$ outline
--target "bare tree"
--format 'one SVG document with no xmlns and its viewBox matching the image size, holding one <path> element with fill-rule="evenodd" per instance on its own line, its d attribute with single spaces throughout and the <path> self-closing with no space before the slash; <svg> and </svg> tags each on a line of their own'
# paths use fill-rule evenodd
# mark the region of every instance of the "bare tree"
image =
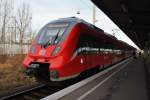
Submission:
<svg viewBox="0 0 150 100">
<path fill-rule="evenodd" d="M 14 5 L 14 0 L 0 0 L 0 42 L 2 43 L 3 47 L 1 46 L 2 47 L 0 51 L 1 53 L 4 51 L 3 55 L 7 51 L 10 46 L 11 49 L 11 46 L 19 40 L 21 49 L 21 53 L 23 53 L 23 49 L 22 46 L 24 42 L 24 40 L 28 41 L 29 40 L 24 38 L 26 37 L 30 37 L 29 38 L 32 36 L 27 35 L 32 33 L 31 21 L 32 15 L 30 11 L 30 6 L 28 4 L 24 3 L 22 3 L 22 5 L 16 9 L 13 9 Z M 4 45 L 7 43 L 9 43 L 9 45 Z M 16 13 L 13 12 L 16 11 Z M 2 52 L 1 51 L 2 49 Z"/>
<path fill-rule="evenodd" d="M 16 18 L 18 29 L 20 38 L 20 42 L 19 40 L 21 47 L 21 53 L 23 53 L 23 51 L 22 47 L 23 41 L 25 34 L 28 30 L 30 26 L 32 15 L 30 11 L 30 6 L 27 4 L 23 3 L 21 7 L 19 9 L 18 7 L 18 12 Z"/>
<path fill-rule="evenodd" d="M 1 10 L 2 4 L 2 0 L 0 0 L 0 12 Z M 0 14 L 1 16 L 1 11 Z"/>
<path fill-rule="evenodd" d="M 0 0 L 0 41 L 2 44 L 1 45 L 1 49 L 0 47 L 1 54 L 5 54 L 7 49 L 7 46 L 9 45 L 5 45 L 6 41 L 8 42 L 9 39 L 5 39 L 10 37 L 8 37 L 9 35 L 8 34 L 9 28 L 10 16 L 12 16 L 13 12 L 13 8 L 14 4 L 13 6 L 13 0 Z"/>
<path fill-rule="evenodd" d="M 6 27 L 8 26 L 6 26 L 9 20 L 10 20 L 10 16 L 13 10 L 13 1 L 11 0 L 2 0 L 0 1 L 1 3 L 1 10 L 0 8 L 1 12 L 1 15 L 0 13 L 1 16 L 0 15 L 1 18 L 1 40 L 4 44 L 5 40 L 6 36 L 5 38 L 6 31 Z"/>
</svg>

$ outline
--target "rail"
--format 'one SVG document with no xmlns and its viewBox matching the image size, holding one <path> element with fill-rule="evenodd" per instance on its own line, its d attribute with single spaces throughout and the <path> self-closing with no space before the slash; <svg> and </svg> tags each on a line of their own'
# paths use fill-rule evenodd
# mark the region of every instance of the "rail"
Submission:
<svg viewBox="0 0 150 100">
<path fill-rule="evenodd" d="M 62 88 L 60 87 L 61 88 L 49 86 L 48 83 L 39 83 L 33 86 L 28 87 L 25 89 L 26 88 L 16 89 L 15 92 L 13 92 L 1 98 L 0 99 L 1 100 L 7 100 L 5 99 L 10 100 L 14 100 L 12 99 L 17 100 L 23 100 L 21 99 L 26 100 L 37 100 L 49 95 L 55 92 L 60 90 Z"/>
</svg>

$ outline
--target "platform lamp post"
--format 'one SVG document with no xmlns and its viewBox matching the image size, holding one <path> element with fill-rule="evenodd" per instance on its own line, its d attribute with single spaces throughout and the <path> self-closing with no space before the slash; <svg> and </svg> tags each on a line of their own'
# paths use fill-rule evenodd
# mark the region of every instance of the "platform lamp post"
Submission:
<svg viewBox="0 0 150 100">
<path fill-rule="evenodd" d="M 112 29 L 113 34 L 112 34 L 115 38 L 116 36 L 116 32 L 121 31 L 118 29 Z"/>
<path fill-rule="evenodd" d="M 81 13 L 79 9 L 77 9 L 76 14 L 77 18 L 78 16 L 78 19 Z"/>
<path fill-rule="evenodd" d="M 92 14 L 92 19 L 93 25 L 97 24 L 95 23 L 99 21 L 96 19 L 96 7 L 93 3 Z"/>
<path fill-rule="evenodd" d="M 78 9 L 76 14 L 79 15 L 80 13 L 80 11 Z"/>
<path fill-rule="evenodd" d="M 94 4 L 93 3 L 92 15 L 93 21 L 93 25 L 95 25 L 96 21 L 96 9 Z"/>
</svg>

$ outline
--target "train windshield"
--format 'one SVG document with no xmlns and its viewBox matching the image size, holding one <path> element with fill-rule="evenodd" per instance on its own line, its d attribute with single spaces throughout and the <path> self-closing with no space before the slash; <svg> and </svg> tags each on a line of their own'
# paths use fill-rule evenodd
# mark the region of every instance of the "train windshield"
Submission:
<svg viewBox="0 0 150 100">
<path fill-rule="evenodd" d="M 49 24 L 46 26 L 41 30 L 40 30 L 36 39 L 37 44 L 45 45 L 56 44 L 58 43 L 66 29 L 67 29 L 68 25 L 68 23 L 58 23 L 60 24 L 56 23 L 58 24 Z"/>
</svg>

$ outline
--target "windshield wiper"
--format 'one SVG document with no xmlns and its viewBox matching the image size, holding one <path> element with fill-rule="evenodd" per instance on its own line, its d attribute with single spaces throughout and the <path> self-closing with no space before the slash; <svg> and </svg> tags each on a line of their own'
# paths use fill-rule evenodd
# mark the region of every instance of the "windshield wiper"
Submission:
<svg viewBox="0 0 150 100">
<path fill-rule="evenodd" d="M 54 40 L 51 39 L 51 43 L 49 39 L 43 46 L 45 48 L 46 48 L 50 45 L 48 44 L 55 44 L 55 42 L 59 35 L 60 31 L 60 29 L 59 29 L 55 37 L 54 36 Z"/>
<path fill-rule="evenodd" d="M 47 48 L 50 43 L 48 42 L 51 40 L 49 40 L 41 46 L 45 47 L 43 48 Z"/>
<path fill-rule="evenodd" d="M 59 35 L 60 31 L 60 29 L 59 29 L 54 39 L 53 44 L 55 44 L 55 42 Z"/>
</svg>

